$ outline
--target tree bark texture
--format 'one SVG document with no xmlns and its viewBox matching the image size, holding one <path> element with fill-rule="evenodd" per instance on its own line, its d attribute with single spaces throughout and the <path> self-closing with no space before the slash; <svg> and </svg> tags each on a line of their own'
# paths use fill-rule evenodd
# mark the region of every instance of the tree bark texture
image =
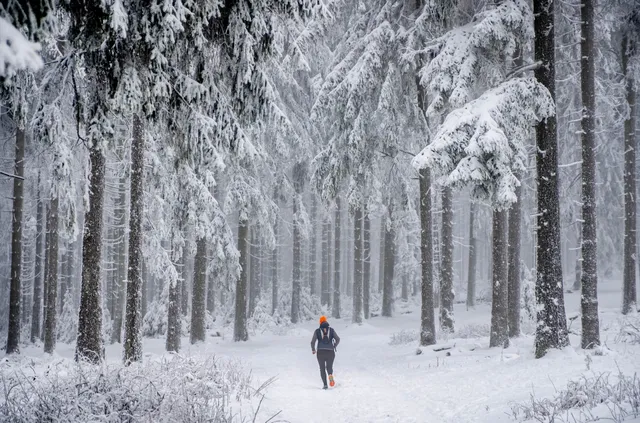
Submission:
<svg viewBox="0 0 640 423">
<path fill-rule="evenodd" d="M 322 247 L 321 258 L 322 263 L 321 280 L 321 305 L 328 306 L 330 302 L 330 288 L 329 284 L 330 280 L 329 269 L 329 235 L 331 228 L 331 223 L 329 218 L 325 216 L 322 226 Z"/>
<path fill-rule="evenodd" d="M 125 328 L 124 355 L 123 359 L 125 364 L 142 360 L 141 325 L 142 320 L 141 307 L 142 271 L 142 222 L 144 210 L 144 167 L 145 137 L 143 123 L 138 115 L 134 115 L 133 124 L 133 140 L 131 150 L 131 177 L 130 200 L 129 228 L 129 244 Z"/>
<path fill-rule="evenodd" d="M 558 166 L 557 129 L 556 117 L 552 116 L 539 123 L 536 128 L 536 154 L 538 189 L 537 255 L 536 259 L 537 265 L 536 296 L 538 305 L 535 347 L 537 358 L 543 357 L 550 348 L 560 348 L 568 345 L 568 338 L 566 320 L 564 309 L 563 278 L 561 265 Z M 534 2 L 534 23 L 535 37 L 534 48 L 536 61 L 541 61 L 542 65 L 535 70 L 535 78 L 547 88 L 555 100 L 555 79 L 554 0 L 541 0 Z"/>
<path fill-rule="evenodd" d="M 127 264 L 126 247 L 127 231 L 125 230 L 126 224 L 126 178 L 122 177 L 119 186 L 120 191 L 115 212 L 115 220 L 118 227 L 118 239 L 120 240 L 117 247 L 117 276 L 115 285 L 116 291 L 113 320 L 112 337 L 111 342 L 122 343 L 122 329 L 124 305 L 126 292 L 127 278 Z"/>
<path fill-rule="evenodd" d="M 20 116 L 15 120 L 16 124 L 16 138 L 14 174 L 20 178 L 13 178 L 13 206 L 12 221 L 11 254 L 10 287 L 8 335 L 6 349 L 6 354 L 19 353 L 20 335 L 20 324 L 22 257 L 22 228 L 24 197 L 24 162 L 26 135 Z"/>
<path fill-rule="evenodd" d="M 340 238 L 341 230 L 341 200 L 337 196 L 335 200 L 336 204 L 336 208 L 334 216 L 334 248 L 333 252 L 334 258 L 334 275 L 333 294 L 332 317 L 336 318 L 340 318 L 340 310 L 341 306 L 340 297 L 340 278 L 341 274 L 340 270 L 341 264 L 341 236 Z"/>
<path fill-rule="evenodd" d="M 257 227 L 253 225 L 250 229 L 249 268 L 249 290 L 248 315 L 253 316 L 258 300 L 260 290 L 259 285 L 259 254 L 260 254 L 258 245 L 259 239 L 257 235 Z"/>
<path fill-rule="evenodd" d="M 453 221 L 452 192 L 450 188 L 444 188 L 442 195 L 442 263 L 440 295 L 441 296 L 440 307 L 440 324 L 442 329 L 450 332 L 454 332 L 454 314 L 453 305 L 454 301 L 453 278 Z"/>
<path fill-rule="evenodd" d="M 475 236 L 476 213 L 477 205 L 473 202 L 470 203 L 469 220 L 469 239 L 468 262 L 467 289 L 467 294 L 466 303 L 467 309 L 475 307 L 476 291 L 477 261 L 477 240 Z"/>
<path fill-rule="evenodd" d="M 295 192 L 293 203 L 293 254 L 292 279 L 291 323 L 298 323 L 300 320 L 300 308 L 302 281 L 302 222 L 300 214 L 301 210 L 302 195 L 306 173 L 306 163 L 300 162 L 294 165 L 292 175 Z"/>
<path fill-rule="evenodd" d="M 394 302 L 394 279 L 396 246 L 395 243 L 396 234 L 393 219 L 393 204 L 390 202 L 388 209 L 388 220 L 385 232 L 385 250 L 384 255 L 385 259 L 384 270 L 384 276 L 383 297 L 381 315 L 387 317 L 392 317 Z"/>
<path fill-rule="evenodd" d="M 30 343 L 35 343 L 36 339 L 40 338 L 41 330 L 42 309 L 43 283 L 43 243 L 44 233 L 46 230 L 44 222 L 44 206 L 40 190 L 40 183 L 38 179 L 37 215 L 36 244 L 34 280 L 31 329 Z"/>
<path fill-rule="evenodd" d="M 273 229 L 275 240 L 275 244 L 274 248 L 271 253 L 271 263 L 272 267 L 271 272 L 272 298 L 272 313 L 276 314 L 275 313 L 278 307 L 279 299 L 279 289 L 278 291 L 279 283 L 278 279 L 279 275 L 279 240 L 280 242 L 279 233 L 279 229 L 278 220 L 277 218 L 274 224 Z"/>
<path fill-rule="evenodd" d="M 622 314 L 628 314 L 636 308 L 637 302 L 635 267 L 637 259 L 636 254 L 636 218 L 635 176 L 636 144 L 635 139 L 636 117 L 636 94 L 633 79 L 629 65 L 629 55 L 632 50 L 631 40 L 625 36 L 622 43 L 622 65 L 626 83 L 626 100 L 629 106 L 629 114 L 625 120 L 624 127 L 624 163 L 625 214 L 624 255 L 623 286 L 623 299 Z"/>
<path fill-rule="evenodd" d="M 241 269 L 240 277 L 237 282 L 236 289 L 235 319 L 234 326 L 234 341 L 248 341 L 247 320 L 247 296 L 248 268 L 249 240 L 249 229 L 247 221 L 240 216 L 238 228 L 238 248 L 240 255 L 239 262 Z"/>
<path fill-rule="evenodd" d="M 595 64 L 596 54 L 594 46 L 594 0 L 582 0 L 581 15 L 582 26 L 581 33 L 581 86 L 583 107 L 582 120 L 582 231 L 583 236 L 582 249 L 583 264 L 581 305 L 582 317 L 582 331 L 581 342 L 582 348 L 593 348 L 600 345 L 597 288 L 598 281 L 597 272 L 597 228 L 596 199 L 596 153 L 595 126 L 596 110 L 595 87 Z M 631 178 L 635 179 L 635 153 L 631 164 Z M 632 235 L 633 255 L 635 255 L 635 230 Z M 627 151 L 625 145 L 625 170 L 627 170 Z M 631 205 L 635 214 L 635 200 Z M 631 270 L 635 275 L 635 266 L 631 265 Z M 625 194 L 625 221 L 627 207 Z M 628 177 L 625 172 L 625 187 Z"/>
<path fill-rule="evenodd" d="M 384 281 L 384 270 L 385 260 L 384 255 L 385 247 L 384 243 L 385 239 L 386 227 L 386 219 L 383 215 L 380 220 L 379 251 L 379 255 L 378 278 L 378 287 L 377 292 L 380 293 L 383 291 Z"/>
<path fill-rule="evenodd" d="M 516 198 L 516 202 L 511 205 L 508 216 L 508 279 L 508 328 L 510 337 L 518 337 L 520 334 L 520 298 L 521 287 L 520 274 L 521 224 L 521 195 L 522 189 L 520 185 L 515 189 Z"/>
<path fill-rule="evenodd" d="M 365 206 L 363 214 L 363 274 L 362 278 L 363 300 L 363 314 L 365 319 L 369 319 L 370 315 L 370 305 L 371 283 L 371 257 L 370 234 L 371 234 L 369 213 L 368 212 L 368 208 Z"/>
<path fill-rule="evenodd" d="M 94 141 L 89 153 L 91 170 L 89 185 L 89 208 L 86 212 L 83 245 L 82 282 L 77 341 L 75 359 L 80 360 L 85 360 L 96 363 L 103 359 L 102 340 L 102 307 L 100 295 L 101 280 L 101 261 L 103 214 L 104 191 L 105 185 L 105 158 L 97 140 Z"/>
<path fill-rule="evenodd" d="M 206 255 L 206 246 L 207 248 L 206 238 L 202 237 L 197 240 L 196 247 L 196 253 L 194 267 L 193 289 L 191 313 L 191 328 L 190 341 L 192 345 L 198 342 L 204 342 L 206 325 L 205 324 L 206 310 L 205 305 L 206 283 L 207 266 Z"/>
<path fill-rule="evenodd" d="M 312 192 L 312 201 L 310 221 L 311 227 L 310 244 L 309 267 L 309 278 L 310 294 L 313 296 L 317 296 L 317 238 L 317 202 L 316 197 Z"/>
<path fill-rule="evenodd" d="M 420 345 L 424 346 L 436 344 L 435 314 L 434 309 L 433 270 L 433 248 L 431 202 L 431 189 L 430 172 L 428 168 L 422 168 L 419 172 L 420 206 L 421 238 L 421 276 L 422 280 L 421 287 L 421 318 Z"/>
<path fill-rule="evenodd" d="M 362 237 L 362 228 L 363 218 L 362 205 L 355 208 L 353 224 L 354 228 L 354 271 L 353 294 L 353 307 L 352 322 L 360 324 L 363 322 L 363 260 Z"/>
<path fill-rule="evenodd" d="M 507 210 L 495 210 L 493 214 L 492 255 L 493 259 L 492 286 L 492 309 L 491 320 L 490 347 L 499 347 L 506 348 L 509 344 L 508 321 L 508 291 L 507 244 Z"/>
<path fill-rule="evenodd" d="M 59 244 L 58 235 L 58 212 L 59 200 L 56 193 L 52 199 L 47 218 L 47 225 L 49 229 L 51 238 L 50 251 L 50 259 L 48 263 L 49 268 L 48 273 L 47 290 L 46 294 L 47 298 L 47 306 L 45 311 L 44 334 L 44 352 L 51 354 L 55 350 L 56 336 L 56 327 L 57 313 L 56 309 L 57 299 L 58 271 L 58 248 Z"/>
</svg>

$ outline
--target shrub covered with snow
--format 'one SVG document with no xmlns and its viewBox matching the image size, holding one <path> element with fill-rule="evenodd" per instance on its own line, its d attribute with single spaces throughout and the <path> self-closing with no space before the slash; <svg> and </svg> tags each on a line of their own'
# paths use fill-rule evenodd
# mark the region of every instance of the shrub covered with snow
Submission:
<svg viewBox="0 0 640 423">
<path fill-rule="evenodd" d="M 267 384 L 257 389 L 253 388 L 250 375 L 237 362 L 219 360 L 212 356 L 204 361 L 175 355 L 164 359 L 133 364 L 127 367 L 117 364 L 107 364 L 99 366 L 80 364 L 67 360 L 52 362 L 46 366 L 26 367 L 14 367 L 14 363 L 3 363 L 0 374 L 4 388 L 0 401 L 0 421 L 23 422 L 59 421 L 124 422 L 231 422 L 251 420 L 259 410 L 259 403 Z"/>
<path fill-rule="evenodd" d="M 622 321 L 618 338 L 618 342 L 624 342 L 633 344 L 640 345 L 640 316 L 636 315 L 627 317 Z"/>
<path fill-rule="evenodd" d="M 392 334 L 390 340 L 389 345 L 403 345 L 418 342 L 419 338 L 419 333 L 415 330 L 403 330 Z"/>
<path fill-rule="evenodd" d="M 640 379 L 636 373 L 630 377 L 620 373 L 612 378 L 610 373 L 605 373 L 592 377 L 584 376 L 578 380 L 569 382 L 566 388 L 557 392 L 553 398 L 539 399 L 532 395 L 529 404 L 513 404 L 512 409 L 512 416 L 519 421 L 556 422 L 587 422 L 605 420 L 621 422 L 630 417 L 640 417 Z"/>
</svg>

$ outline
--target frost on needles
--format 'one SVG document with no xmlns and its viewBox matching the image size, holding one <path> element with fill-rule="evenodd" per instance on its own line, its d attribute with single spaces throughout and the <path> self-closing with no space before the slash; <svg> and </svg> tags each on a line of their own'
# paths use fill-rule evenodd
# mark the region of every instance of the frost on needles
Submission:
<svg viewBox="0 0 640 423">
<path fill-rule="evenodd" d="M 525 171 L 526 143 L 530 127 L 536 122 L 554 115 L 554 103 L 549 91 L 532 77 L 510 79 L 499 86 L 484 93 L 481 97 L 450 113 L 434 137 L 432 143 L 422 150 L 413 160 L 413 166 L 417 169 L 429 167 L 440 184 L 454 188 L 472 185 L 474 198 L 490 201 L 496 207 L 503 208 L 516 201 L 515 189 L 520 183 L 514 173 Z"/>
</svg>

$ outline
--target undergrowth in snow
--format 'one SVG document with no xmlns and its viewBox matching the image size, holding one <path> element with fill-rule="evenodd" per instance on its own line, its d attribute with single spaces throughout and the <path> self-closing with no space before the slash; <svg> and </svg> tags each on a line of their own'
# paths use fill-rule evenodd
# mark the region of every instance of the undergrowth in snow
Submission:
<svg viewBox="0 0 640 423">
<path fill-rule="evenodd" d="M 72 421 L 95 422 L 135 422 L 142 421 L 165 422 L 204 422 L 225 423 L 251 421 L 259 412 L 259 407 L 265 390 L 272 380 L 257 388 L 252 385 L 252 379 L 238 361 L 221 360 L 212 356 L 198 359 L 174 355 L 157 360 L 152 360 L 126 367 L 120 364 L 110 363 L 99 366 L 74 362 L 67 359 L 17 366 L 9 360 L 5 361 L 0 368 L 0 378 L 3 389 L 0 399 L 0 421 L 13 422 Z"/>
<path fill-rule="evenodd" d="M 532 393 L 529 403 L 512 405 L 512 417 L 518 421 L 531 421 L 552 423 L 557 422 L 589 422 L 603 420 L 613 421 L 617 423 L 622 422 L 631 417 L 640 417 L 640 379 L 637 374 L 630 376 L 619 373 L 614 377 L 609 373 L 602 373 L 590 377 L 584 376 L 578 380 L 570 381 L 565 389 L 558 391 L 554 397 L 539 399 Z"/>
</svg>

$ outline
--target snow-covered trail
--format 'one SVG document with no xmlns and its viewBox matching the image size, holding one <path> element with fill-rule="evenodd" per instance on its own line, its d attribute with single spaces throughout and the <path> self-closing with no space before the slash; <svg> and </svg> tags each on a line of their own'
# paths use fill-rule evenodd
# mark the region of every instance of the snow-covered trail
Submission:
<svg viewBox="0 0 640 423">
<path fill-rule="evenodd" d="M 292 422 L 377 422 L 490 422 L 511 421 L 507 414 L 511 403 L 527 401 L 533 391 L 540 397 L 552 395 L 556 389 L 564 388 L 568 380 L 579 378 L 587 369 L 584 352 L 573 348 L 553 352 L 543 360 L 533 359 L 532 337 L 524 337 L 505 350 L 488 348 L 488 338 L 454 339 L 440 342 L 437 346 L 424 348 L 422 354 L 416 356 L 416 342 L 397 346 L 389 345 L 390 335 L 401 330 L 414 330 L 418 328 L 418 313 L 403 314 L 400 306 L 398 316 L 390 319 L 377 317 L 360 326 L 341 320 L 329 321 L 342 338 L 333 367 L 338 386 L 323 392 L 316 358 L 311 353 L 309 343 L 316 323 L 302 324 L 286 336 L 260 335 L 245 343 L 233 343 L 221 339 L 206 348 L 217 354 L 242 360 L 250 367 L 258 383 L 272 377 L 276 378 L 267 391 L 261 416 L 266 418 L 282 409 L 279 419 Z M 617 371 L 616 365 L 629 372 L 640 368 L 640 350 L 623 345 L 615 351 L 603 356 L 592 356 L 591 372 Z M 601 301 L 613 308 L 602 307 L 603 341 L 611 344 L 616 334 L 607 332 L 607 327 L 617 318 L 618 292 L 602 292 Z M 476 310 L 466 311 L 462 304 L 456 307 L 457 328 L 472 324 L 486 324 L 490 322 L 488 305 L 479 306 Z M 579 294 L 567 294 L 567 309 L 569 315 L 578 310 Z M 455 345 L 451 350 L 436 352 L 433 348 Z M 579 339 L 573 338 L 572 345 L 579 345 Z"/>
<path fill-rule="evenodd" d="M 604 355 L 593 355 L 579 349 L 579 338 L 572 336 L 570 347 L 562 351 L 552 351 L 545 359 L 537 360 L 533 358 L 533 339 L 530 335 L 519 338 L 506 350 L 488 348 L 488 336 L 477 337 L 472 333 L 487 332 L 490 319 L 490 304 L 479 305 L 475 310 L 467 311 L 462 303 L 455 306 L 456 338 L 439 337 L 439 345 L 422 348 L 422 354 L 416 355 L 417 341 L 396 345 L 389 344 L 392 335 L 401 331 L 416 331 L 419 327 L 419 311 L 415 305 L 397 303 L 395 318 L 374 317 L 360 326 L 352 324 L 349 319 L 329 320 L 341 338 L 334 366 L 337 387 L 322 391 L 316 356 L 311 354 L 310 341 L 317 322 L 309 322 L 284 330 L 278 330 L 284 334 L 265 333 L 252 336 L 249 341 L 237 343 L 232 341 L 228 327 L 222 337 L 208 337 L 204 344 L 190 345 L 187 338 L 183 338 L 181 354 L 202 357 L 212 354 L 242 362 L 246 369 L 251 371 L 256 388 L 269 379 L 275 378 L 268 388 L 256 422 L 264 422 L 279 412 L 270 422 L 313 423 L 375 423 L 508 422 L 511 403 L 528 401 L 533 391 L 538 399 L 550 397 L 570 380 L 603 372 L 617 373 L 619 368 L 628 376 L 640 370 L 640 346 L 618 343 L 621 295 L 617 282 L 600 290 L 601 341 L 609 348 Z M 165 358 L 164 339 L 144 339 L 145 360 Z M 579 309 L 579 293 L 566 294 L 567 317 L 575 316 Z M 117 363 L 121 358 L 121 345 L 106 345 L 106 359 Z M 73 359 L 74 345 L 58 344 L 55 356 Z M 22 350 L 25 356 L 42 357 L 42 348 L 29 347 Z M 443 351 L 433 351 L 439 347 L 452 347 Z M 578 318 L 572 324 L 575 329 L 580 323 Z"/>
</svg>

